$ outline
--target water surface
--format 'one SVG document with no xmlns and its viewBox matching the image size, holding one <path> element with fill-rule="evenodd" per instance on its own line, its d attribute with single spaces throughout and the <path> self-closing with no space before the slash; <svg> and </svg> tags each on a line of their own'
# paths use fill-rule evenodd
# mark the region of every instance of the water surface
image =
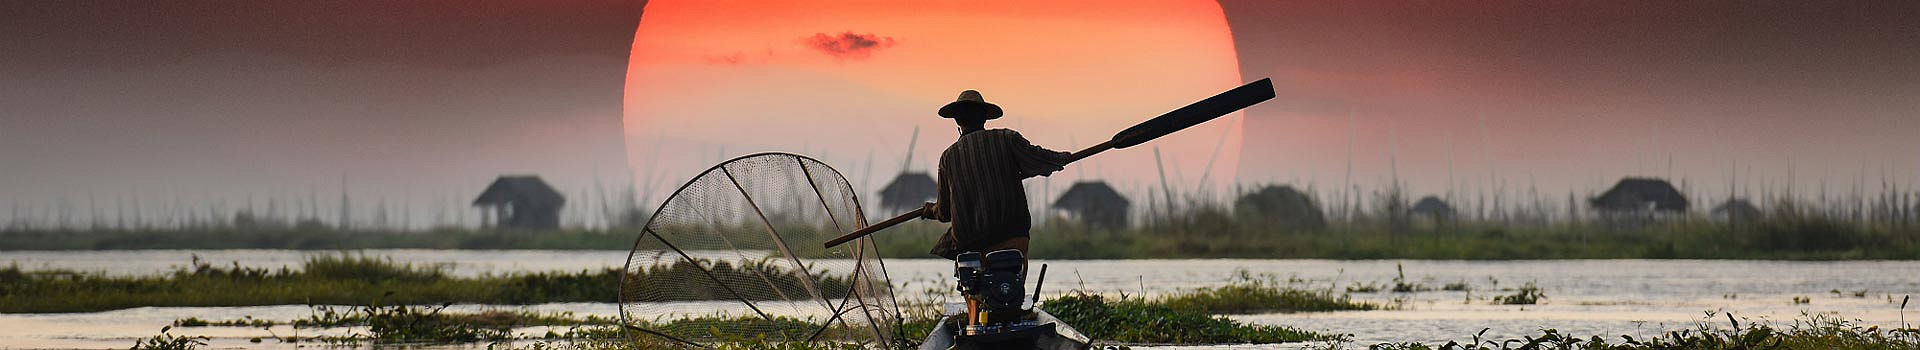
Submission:
<svg viewBox="0 0 1920 350">
<path fill-rule="evenodd" d="M 1451 283 L 1465 283 L 1471 291 L 1431 291 L 1412 293 L 1354 293 L 1357 300 L 1397 306 L 1392 310 L 1231 316 L 1243 321 L 1354 335 L 1357 343 L 1464 340 L 1485 327 L 1492 338 L 1531 335 L 1546 327 L 1582 337 L 1632 335 L 1638 338 L 1692 326 L 1707 319 L 1708 312 L 1731 313 L 1745 322 L 1790 322 L 1804 314 L 1825 315 L 1885 326 L 1901 324 L 1900 297 L 1920 293 L 1920 262 L 1899 261 L 1797 262 L 1774 261 L 1614 260 L 1497 261 L 1372 260 L 1153 260 L 1035 261 L 1051 265 L 1043 294 L 1086 292 L 1129 297 L 1152 296 L 1231 283 L 1237 279 L 1254 278 L 1304 288 L 1343 290 L 1354 285 L 1388 285 L 1404 271 L 1405 281 L 1436 289 Z M 94 313 L 0 315 L 0 348 L 124 348 L 177 318 L 236 319 L 245 316 L 281 320 L 305 317 L 309 311 L 305 306 L 266 306 L 262 307 L 157 307 Z M 0 264 L 15 264 L 27 269 L 68 269 L 122 275 L 158 274 L 189 263 L 194 255 L 213 264 L 295 269 L 307 255 L 339 253 L 274 250 L 0 252 Z M 467 276 L 532 272 L 593 270 L 624 265 L 628 253 L 613 251 L 366 250 L 353 252 L 414 264 L 446 266 L 452 274 Z M 885 263 L 904 297 L 945 297 L 950 268 L 946 260 L 893 258 Z M 245 341 L 255 336 L 290 335 L 291 329 L 185 328 L 174 333 L 215 335 L 217 346 L 257 348 L 290 347 L 270 340 L 257 344 Z M 617 317 L 618 307 L 611 303 L 570 303 L 527 306 L 460 305 L 461 310 L 512 309 Z M 1492 305 L 1488 298 L 1531 281 L 1549 296 L 1540 305 Z M 1793 297 L 1810 297 L 1811 303 L 1795 304 Z M 1250 347 L 1291 349 L 1299 345 Z M 1710 321 L 1724 326 L 1724 315 Z M 1920 319 L 1919 311 L 1905 317 Z"/>
</svg>

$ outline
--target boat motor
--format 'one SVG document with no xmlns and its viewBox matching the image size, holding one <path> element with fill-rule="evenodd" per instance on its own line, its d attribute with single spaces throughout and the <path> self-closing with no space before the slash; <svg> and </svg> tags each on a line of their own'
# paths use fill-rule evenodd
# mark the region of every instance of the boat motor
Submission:
<svg viewBox="0 0 1920 350">
<path fill-rule="evenodd" d="M 1027 299 L 1024 287 L 1026 260 L 1020 250 L 1008 249 L 986 253 L 970 252 L 959 254 L 955 260 L 956 290 L 965 298 L 967 307 L 966 323 L 961 330 L 962 335 L 973 336 L 1007 333 L 1023 330 L 1037 326 L 1032 313 L 1024 304 Z"/>
</svg>

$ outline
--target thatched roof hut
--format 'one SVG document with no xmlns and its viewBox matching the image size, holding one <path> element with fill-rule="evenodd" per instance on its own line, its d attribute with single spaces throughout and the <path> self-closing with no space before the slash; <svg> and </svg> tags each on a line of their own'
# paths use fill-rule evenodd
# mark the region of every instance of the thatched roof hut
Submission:
<svg viewBox="0 0 1920 350">
<path fill-rule="evenodd" d="M 921 207 L 923 203 L 936 200 L 938 195 L 936 181 L 925 172 L 904 172 L 897 176 L 880 190 L 880 203 L 882 208 L 889 212 L 902 212 L 911 210 Z"/>
<path fill-rule="evenodd" d="M 1321 230 L 1326 228 L 1325 216 L 1322 210 L 1311 197 L 1289 186 L 1275 186 L 1269 185 L 1241 196 L 1234 202 L 1236 214 L 1244 221 L 1264 225 L 1284 231 L 1303 231 Z"/>
<path fill-rule="evenodd" d="M 490 212 L 496 215 L 491 224 L 504 228 L 547 230 L 559 228 L 559 212 L 566 202 L 563 196 L 537 176 L 501 176 L 484 190 L 473 202 L 473 206 L 483 208 L 483 216 Z"/>
<path fill-rule="evenodd" d="M 1090 225 L 1112 229 L 1119 229 L 1127 227 L 1130 201 L 1104 181 L 1078 181 L 1071 186 L 1052 204 L 1052 208 L 1071 212 L 1077 219 Z"/>
<path fill-rule="evenodd" d="M 1424 216 L 1439 219 L 1451 218 L 1455 213 L 1454 208 L 1448 203 L 1438 197 L 1429 195 L 1422 198 L 1415 203 L 1411 209 L 1411 215 Z"/>
<path fill-rule="evenodd" d="M 1746 199 L 1740 198 L 1734 198 L 1723 202 L 1711 209 L 1710 214 L 1714 219 L 1723 221 L 1734 222 L 1750 222 L 1758 219 L 1762 217 L 1763 213 L 1759 208 Z"/>
<path fill-rule="evenodd" d="M 1689 199 L 1666 180 L 1651 178 L 1625 178 L 1601 195 L 1590 199 L 1591 206 L 1599 211 L 1620 213 L 1631 212 L 1683 212 L 1689 209 Z"/>
</svg>

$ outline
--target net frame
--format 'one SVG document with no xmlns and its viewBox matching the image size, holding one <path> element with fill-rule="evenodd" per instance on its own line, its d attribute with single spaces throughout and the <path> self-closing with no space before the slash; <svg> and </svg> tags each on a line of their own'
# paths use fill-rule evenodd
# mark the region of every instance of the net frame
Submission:
<svg viewBox="0 0 1920 350">
<path fill-rule="evenodd" d="M 634 343 L 651 336 L 678 344 L 705 347 L 704 340 L 657 327 L 640 317 L 658 311 L 655 304 L 677 300 L 646 293 L 648 273 L 659 273 L 668 259 L 676 273 L 684 267 L 699 271 L 685 288 L 696 289 L 703 282 L 718 289 L 704 291 L 718 301 L 736 302 L 752 313 L 736 310 L 736 314 L 756 319 L 729 325 L 747 333 L 774 334 L 778 341 L 819 342 L 835 324 L 860 331 L 842 332 L 832 338 L 881 348 L 902 341 L 899 305 L 874 241 L 865 237 L 838 248 L 802 252 L 781 233 L 783 225 L 793 222 L 822 224 L 815 236 L 825 231 L 836 235 L 868 226 L 857 192 L 838 170 L 808 156 L 782 152 L 764 152 L 740 156 L 714 165 L 680 186 L 652 212 L 630 252 L 620 283 L 620 310 L 623 333 Z M 737 268 L 716 259 L 697 258 L 688 245 L 703 247 L 723 247 L 739 259 Z M 823 320 L 808 319 L 812 332 L 796 334 L 792 317 L 807 310 L 824 312 Z M 756 220 L 768 239 L 764 243 L 745 233 Z M 723 223 L 726 218 L 745 219 L 746 225 L 734 228 Z M 805 198 L 809 192 L 814 202 L 763 203 Z M 739 195 L 740 204 L 726 201 L 728 189 Z M 747 252 L 769 253 L 756 261 Z M 796 190 L 797 179 L 807 183 L 805 190 Z M 799 247 L 817 246 L 816 241 L 803 241 Z M 819 265 L 852 265 L 818 270 Z M 805 295 L 788 292 L 796 285 Z M 668 314 L 654 313 L 656 323 Z M 652 260 L 641 259 L 643 254 L 652 254 Z M 727 274 L 746 274 L 751 279 Z M 679 317 L 694 316 L 685 311 Z"/>
</svg>

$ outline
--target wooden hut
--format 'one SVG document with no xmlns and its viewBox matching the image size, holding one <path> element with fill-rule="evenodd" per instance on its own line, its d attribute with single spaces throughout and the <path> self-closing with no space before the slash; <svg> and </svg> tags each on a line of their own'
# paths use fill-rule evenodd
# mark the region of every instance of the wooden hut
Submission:
<svg viewBox="0 0 1920 350">
<path fill-rule="evenodd" d="M 1435 220 L 1446 220 L 1452 218 L 1456 212 L 1451 205 L 1438 197 L 1429 195 L 1422 198 L 1415 203 L 1411 209 L 1411 214 L 1415 216 L 1421 216 L 1431 218 Z"/>
<path fill-rule="evenodd" d="M 1077 219 L 1092 226 L 1110 229 L 1123 229 L 1127 227 L 1131 202 L 1123 196 L 1107 183 L 1103 181 L 1078 181 L 1071 186 L 1052 204 L 1052 208 L 1070 212 Z"/>
<path fill-rule="evenodd" d="M 1311 197 L 1289 186 L 1280 186 L 1268 185 L 1240 197 L 1234 202 L 1236 213 L 1242 221 L 1260 224 L 1281 231 L 1316 231 L 1325 229 L 1327 225 L 1323 211 Z"/>
<path fill-rule="evenodd" d="M 897 176 L 880 190 L 880 205 L 887 212 L 902 212 L 920 208 L 923 203 L 936 200 L 938 194 L 935 180 L 925 172 L 904 172 Z"/>
<path fill-rule="evenodd" d="M 1690 204 L 1686 197 L 1666 180 L 1651 178 L 1625 178 L 1601 195 L 1590 199 L 1591 206 L 1604 213 L 1616 214 L 1627 213 L 1678 213 L 1687 211 Z"/>
<path fill-rule="evenodd" d="M 473 205 L 482 209 L 482 224 L 502 228 L 538 230 L 551 230 L 559 228 L 559 213 L 565 202 L 565 198 L 537 176 L 501 176 L 484 190 L 480 196 L 474 200 Z"/>
<path fill-rule="evenodd" d="M 1714 219 L 1724 222 L 1739 223 L 1745 223 L 1752 222 L 1761 218 L 1763 214 L 1759 208 L 1746 199 L 1740 198 L 1732 198 L 1718 205 L 1711 209 L 1710 214 Z"/>
</svg>

